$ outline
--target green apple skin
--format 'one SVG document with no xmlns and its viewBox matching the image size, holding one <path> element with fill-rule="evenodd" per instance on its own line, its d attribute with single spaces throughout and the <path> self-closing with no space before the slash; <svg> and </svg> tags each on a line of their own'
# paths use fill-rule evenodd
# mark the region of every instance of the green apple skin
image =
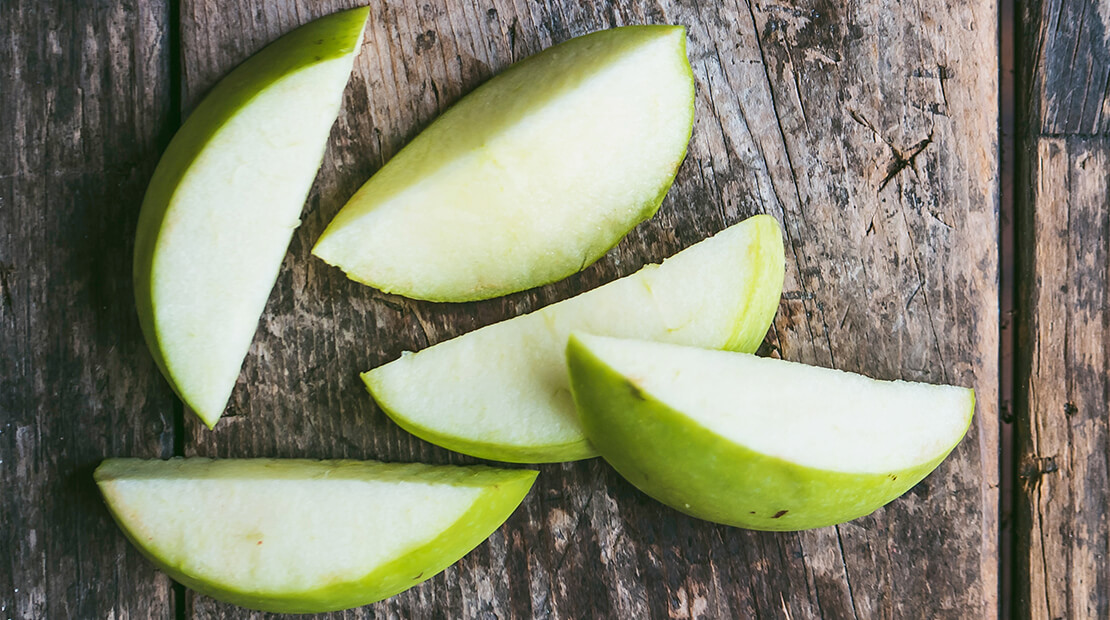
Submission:
<svg viewBox="0 0 1110 620">
<path fill-rule="evenodd" d="M 686 54 L 684 26 L 635 25 L 591 33 L 563 42 L 517 63 L 468 94 L 426 128 L 359 189 L 328 226 L 312 250 L 317 257 L 343 270 L 348 278 L 389 293 L 435 302 L 465 302 L 489 299 L 555 282 L 586 268 L 615 246 L 634 226 L 656 214 L 684 159 L 693 128 L 695 96 L 693 75 Z M 534 225 L 536 208 L 530 217 L 508 216 L 488 207 L 505 189 L 485 173 L 464 179 L 467 184 L 481 177 L 487 192 L 471 201 L 486 208 L 453 225 L 443 226 L 433 217 L 372 225 L 364 224 L 417 183 L 469 158 L 484 157 L 506 168 L 522 165 L 516 156 L 497 153 L 496 137 L 529 120 L 544 104 L 563 95 L 622 57 L 656 41 L 673 42 L 668 66 L 661 67 L 659 81 L 672 79 L 683 108 L 666 128 L 653 127 L 653 133 L 668 135 L 669 141 L 662 147 L 666 168 L 650 179 L 634 178 L 627 183 L 627 193 L 637 198 L 580 208 L 564 225 Z M 560 203 L 545 206 L 552 210 L 573 208 L 585 183 L 563 189 Z M 440 192 L 459 203 L 468 190 L 461 181 Z M 548 145 L 536 144 L 516 149 L 530 156 L 542 156 Z M 406 241 L 372 256 L 365 253 L 399 237 Z M 518 177 L 535 179 L 552 171 L 542 165 Z M 393 265 L 398 261 L 411 264 L 430 263 L 418 271 Z M 563 160 L 585 157 L 581 150 L 564 154 Z M 455 204 L 453 210 L 469 212 L 470 206 Z M 425 200 L 418 207 L 426 208 L 438 200 Z M 616 148 L 602 142 L 595 149 Z M 526 191 L 517 202 L 530 200 Z"/>
<path fill-rule="evenodd" d="M 545 348 L 521 334 L 551 329 L 551 324 L 564 323 L 552 340 L 551 351 L 544 351 L 546 367 L 522 370 L 523 376 L 503 378 L 501 390 L 534 382 L 539 374 L 561 377 L 556 383 L 538 382 L 532 389 L 546 392 L 570 389 L 565 373 L 565 348 L 570 326 L 600 334 L 618 334 L 749 353 L 758 350 L 777 311 L 784 278 L 784 252 L 781 227 L 772 215 L 760 214 L 747 219 L 667 259 L 660 265 L 650 265 L 638 272 L 537 311 L 460 336 L 455 341 L 476 340 L 504 332 L 506 337 L 467 349 L 465 356 L 452 359 L 451 367 L 482 367 L 485 356 L 514 355 L 514 351 Z M 384 413 L 407 432 L 446 449 L 489 460 L 514 463 L 541 463 L 574 461 L 596 457 L 599 453 L 580 429 L 569 435 L 560 433 L 557 441 L 524 444 L 480 439 L 420 422 L 410 407 L 396 404 L 413 390 L 425 389 L 447 395 L 453 388 L 431 382 L 420 388 L 405 384 L 394 384 L 385 374 L 391 366 L 410 362 L 402 359 L 361 374 L 366 387 Z M 643 331 L 629 325 L 631 312 L 623 313 L 612 322 L 594 320 L 622 302 L 646 306 L 643 299 L 629 300 L 628 292 L 650 289 L 667 298 L 666 285 L 651 282 L 652 274 L 677 269 L 684 275 L 679 280 L 690 281 L 704 276 L 713 279 L 698 291 L 711 290 L 722 271 L 737 271 L 727 261 L 709 254 L 709 247 L 728 249 L 742 235 L 752 236 L 742 252 L 727 253 L 731 260 L 744 261 L 753 272 L 739 288 L 719 291 L 730 298 L 726 308 L 697 312 L 695 320 L 705 323 L 705 333 L 689 334 Z M 428 359 L 453 341 L 447 341 L 411 355 L 411 360 Z M 522 403 L 498 402 L 498 408 L 507 412 L 519 411 Z M 436 410 L 462 411 L 463 406 L 441 401 Z M 568 402 L 566 415 L 576 420 L 572 402 Z M 514 359 L 513 368 L 526 368 L 526 361 Z M 507 415 L 503 425 L 522 424 Z M 482 397 L 468 392 L 468 400 Z M 697 296 L 696 291 L 687 296 L 687 301 Z M 497 375 L 491 370 L 484 377 Z M 581 315 L 567 320 L 572 313 Z"/>
<path fill-rule="evenodd" d="M 776 531 L 795 531 L 829 526 L 867 515 L 905 493 L 932 472 L 959 442 L 938 457 L 910 468 L 886 474 L 850 474 L 806 467 L 745 448 L 714 433 L 650 395 L 599 359 L 573 335 L 567 346 L 568 369 L 572 378 L 572 390 L 584 428 L 593 445 L 621 476 L 648 495 L 678 511 L 700 519 L 753 530 Z M 975 404 L 973 395 L 968 404 L 968 421 Z"/>
<path fill-rule="evenodd" d="M 262 91 L 283 78 L 322 61 L 355 55 L 369 12 L 369 6 L 326 16 L 292 31 L 242 63 L 216 84 L 190 115 L 175 135 L 158 163 L 143 201 L 137 225 L 133 265 L 133 278 L 137 311 L 143 335 L 157 365 L 175 393 L 212 429 L 224 408 L 211 405 L 194 396 L 192 386 L 181 384 L 174 371 L 175 359 L 168 359 L 163 347 L 162 331 L 157 320 L 160 304 L 153 296 L 153 267 L 161 236 L 167 227 L 167 215 L 178 186 L 214 136 L 245 106 Z M 274 267 L 271 288 L 281 262 L 279 256 Z M 305 163 L 316 170 L 320 161 Z M 311 187 L 304 187 L 305 195 Z"/>
<path fill-rule="evenodd" d="M 226 588 L 222 584 L 196 578 L 183 572 L 152 552 L 130 527 L 128 516 L 117 511 L 112 501 L 110 487 L 113 461 L 127 461 L 132 459 L 108 459 L 93 474 L 106 499 L 109 511 L 125 536 L 143 555 L 174 580 L 195 591 L 218 600 L 248 608 L 267 612 L 304 614 L 337 611 L 370 604 L 396 595 L 437 575 L 482 543 L 506 521 L 527 495 L 538 475 L 538 471 L 522 469 L 510 470 L 479 466 L 459 467 L 455 469 L 467 471 L 467 478 L 459 483 L 487 488 L 469 510 L 437 538 L 380 567 L 359 580 L 338 582 L 322 588 L 286 594 L 258 593 Z M 354 461 L 333 461 L 336 467 L 359 463 Z M 295 467 L 300 459 L 290 459 L 284 461 Z"/>
</svg>

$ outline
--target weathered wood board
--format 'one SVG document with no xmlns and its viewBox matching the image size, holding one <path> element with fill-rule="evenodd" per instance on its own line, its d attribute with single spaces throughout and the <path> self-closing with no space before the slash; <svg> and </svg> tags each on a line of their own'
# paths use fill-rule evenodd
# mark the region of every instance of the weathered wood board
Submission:
<svg viewBox="0 0 1110 620">
<path fill-rule="evenodd" d="M 109 455 L 172 456 L 175 402 L 145 348 L 135 316 L 131 283 L 131 247 L 140 201 L 161 148 L 169 138 L 170 110 L 166 7 L 162 4 L 6 0 L 0 3 L 0 494 L 0 618 L 173 618 L 171 585 L 118 534 L 91 480 L 92 468 Z"/>
<path fill-rule="evenodd" d="M 1023 16 L 1024 43 L 1019 103 L 1024 107 L 1021 119 L 1025 191 L 1018 206 L 1018 334 L 1016 430 L 1017 443 L 1015 617 L 1041 619 L 1110 617 L 1110 532 L 1106 518 L 1110 490 L 1110 401 L 1110 330 L 1110 298 L 1106 297 L 1110 279 L 1110 84 L 1110 7 L 1105 3 L 1058 0 L 1027 4 Z"/>
<path fill-rule="evenodd" d="M 749 215 L 767 211 L 783 222 L 788 241 L 787 290 L 765 353 L 878 376 L 948 382 L 976 387 L 979 405 L 969 437 L 937 472 L 901 500 L 852 524 L 797 534 L 754 533 L 693 520 L 657 504 L 628 485 L 599 460 L 542 467 L 536 489 L 513 518 L 487 542 L 445 573 L 388 601 L 333 617 L 519 617 L 564 618 L 890 617 L 989 618 L 997 614 L 997 73 L 995 5 L 989 0 L 903 3 L 867 2 L 483 2 L 378 2 L 322 169 L 224 420 L 210 433 L 186 412 L 181 433 L 175 432 L 175 402 L 151 363 L 134 317 L 130 279 L 131 244 L 142 191 L 175 124 L 227 70 L 284 32 L 356 1 L 206 0 L 30 3 L 0 2 L 0 462 L 0 612 L 13 617 L 246 617 L 249 613 L 188 592 L 182 597 L 116 532 L 94 491 L 90 470 L 105 456 L 201 455 L 370 458 L 460 463 L 474 460 L 425 444 L 392 425 L 365 394 L 356 373 L 416 349 L 578 293 L 663 258 Z M 685 23 L 697 85 L 697 120 L 687 160 L 658 217 L 636 229 L 615 251 L 581 274 L 541 289 L 473 305 L 436 305 L 385 295 L 350 281 L 309 254 L 312 243 L 348 196 L 439 112 L 508 64 L 555 43 L 593 30 L 631 23 Z"/>
<path fill-rule="evenodd" d="M 577 293 L 665 257 L 752 213 L 769 212 L 784 222 L 788 242 L 787 293 L 767 347 L 773 354 L 883 377 L 952 382 L 976 387 L 980 408 L 968 438 L 941 469 L 901 501 L 852 524 L 800 534 L 751 533 L 692 520 L 650 501 L 598 461 L 544 466 L 536 489 L 506 526 L 456 566 L 419 588 L 343 617 L 915 617 L 992 618 L 997 604 L 997 349 L 996 18 L 991 1 L 947 3 L 528 3 L 491 1 L 376 4 L 330 148 L 226 417 L 212 433 L 187 415 L 187 455 L 352 457 L 461 463 L 471 460 L 416 440 L 390 423 L 366 396 L 356 374 L 401 354 Z M 636 229 L 615 251 L 585 272 L 553 286 L 479 304 L 437 305 L 388 296 L 348 280 L 309 254 L 312 243 L 346 198 L 391 155 L 453 101 L 515 60 L 573 36 L 618 24 L 685 23 L 697 84 L 697 120 L 689 155 L 658 217 Z M 182 0 L 181 57 L 186 112 L 218 78 L 264 44 L 305 21 L 350 5 L 346 2 L 270 2 Z M 186 613 L 195 617 L 241 617 L 240 610 L 189 594 Z"/>
</svg>

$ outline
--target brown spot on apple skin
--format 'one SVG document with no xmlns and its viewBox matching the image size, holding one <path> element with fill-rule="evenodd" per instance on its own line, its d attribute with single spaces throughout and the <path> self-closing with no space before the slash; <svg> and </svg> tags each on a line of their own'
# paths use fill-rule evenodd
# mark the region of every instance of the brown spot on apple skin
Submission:
<svg viewBox="0 0 1110 620">
<path fill-rule="evenodd" d="M 640 388 L 634 383 L 628 380 L 627 384 L 632 396 L 636 399 L 645 402 L 646 398 L 641 388 Z"/>
<path fill-rule="evenodd" d="M 771 518 L 776 519 L 780 518 L 788 513 L 788 510 L 784 509 L 775 513 Z"/>
</svg>

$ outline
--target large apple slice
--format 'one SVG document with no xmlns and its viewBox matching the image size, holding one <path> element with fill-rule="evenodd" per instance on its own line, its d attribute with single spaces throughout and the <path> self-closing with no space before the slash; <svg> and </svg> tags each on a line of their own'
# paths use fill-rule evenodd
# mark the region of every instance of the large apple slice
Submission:
<svg viewBox="0 0 1110 620">
<path fill-rule="evenodd" d="M 99 466 L 94 475 L 115 520 L 137 548 L 174 579 L 213 598 L 265 611 L 307 613 L 337 610 L 366 604 L 394 595 L 436 575 L 482 542 L 508 518 L 529 491 L 536 476 L 535 471 L 350 461 L 177 459 L 166 461 L 110 458 Z"/>
<path fill-rule="evenodd" d="M 762 341 L 777 308 L 783 281 L 784 261 L 781 231 L 774 217 L 755 216 L 685 250 L 659 265 L 650 265 L 632 275 L 535 312 L 486 327 L 389 363 L 362 375 L 367 386 L 384 411 L 402 427 L 424 439 L 456 451 L 490 459 L 518 462 L 544 462 L 574 460 L 596 456 L 579 426 L 569 389 L 564 353 L 568 336 L 574 330 L 753 352 Z"/>
<path fill-rule="evenodd" d="M 432 301 L 465 301 L 489 298 L 559 280 L 592 264 L 635 225 L 655 214 L 683 159 L 693 124 L 694 82 L 685 51 L 685 30 L 676 26 L 629 26 L 583 36 L 550 48 L 506 70 L 457 103 L 405 147 L 356 193 L 323 234 L 312 252 L 344 270 L 350 278 L 389 292 Z"/>
<path fill-rule="evenodd" d="M 678 510 L 703 519 L 759 530 L 799 530 L 844 522 L 869 513 L 904 493 L 936 468 L 967 432 L 975 404 L 971 389 L 897 381 L 880 381 L 849 373 L 749 355 L 649 342 L 578 335 L 571 337 L 567 353 L 573 393 L 586 434 L 607 461 L 628 480 L 649 495 Z"/>
<path fill-rule="evenodd" d="M 221 415 L 232 390 L 324 152 L 369 12 L 365 7 L 321 18 L 284 36 L 236 68 L 212 89 L 176 134 L 156 168 L 141 209 L 136 237 L 134 276 L 138 314 L 147 343 L 164 375 L 181 399 L 211 428 Z"/>
</svg>

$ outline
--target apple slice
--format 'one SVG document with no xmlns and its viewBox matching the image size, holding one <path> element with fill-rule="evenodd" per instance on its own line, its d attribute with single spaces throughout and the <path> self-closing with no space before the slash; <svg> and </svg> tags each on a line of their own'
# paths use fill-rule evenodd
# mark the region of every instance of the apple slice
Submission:
<svg viewBox="0 0 1110 620">
<path fill-rule="evenodd" d="M 134 261 L 136 303 L 143 332 L 154 358 L 175 392 L 210 428 L 217 422 L 231 393 L 323 155 L 362 36 L 368 7 L 339 13 L 314 21 L 284 36 L 236 68 L 212 89 L 176 134 L 156 168 L 139 214 Z"/>
<path fill-rule="evenodd" d="M 571 400 L 564 353 L 569 334 L 575 330 L 753 352 L 760 345 L 777 308 L 783 282 L 784 260 L 781 231 L 774 217 L 755 216 L 685 250 L 659 265 L 650 265 L 632 275 L 532 313 L 486 327 L 397 360 L 363 374 L 366 385 L 383 410 L 400 426 L 424 439 L 450 449 L 488 459 L 516 462 L 549 462 L 582 459 L 597 455 L 583 434 Z"/>
<path fill-rule="evenodd" d="M 586 35 L 557 45 L 509 68 L 458 102 L 405 147 L 357 192 L 321 236 L 312 252 L 356 280 L 388 292 L 431 301 L 468 301 L 494 297 L 559 280 L 592 264 L 637 224 L 655 214 L 684 157 L 693 122 L 694 82 L 685 49 L 685 29 L 679 26 L 629 26 Z"/>
<path fill-rule="evenodd" d="M 165 461 L 108 459 L 93 474 L 118 525 L 139 550 L 175 580 L 211 597 L 253 609 L 291 613 L 312 613 L 345 609 L 382 600 L 433 577 L 481 543 L 508 518 L 527 494 L 536 476 L 536 471 L 413 464 L 389 464 L 370 461 L 242 460 L 176 459 Z"/>
<path fill-rule="evenodd" d="M 574 397 L 586 434 L 605 459 L 626 479 L 652 497 L 680 511 L 707 520 L 758 530 L 799 530 L 835 524 L 866 515 L 904 493 L 936 468 L 967 432 L 974 409 L 974 395 L 971 389 L 898 381 L 880 381 L 850 373 L 750 355 L 649 342 L 579 335 L 571 336 L 567 356 Z"/>
</svg>

